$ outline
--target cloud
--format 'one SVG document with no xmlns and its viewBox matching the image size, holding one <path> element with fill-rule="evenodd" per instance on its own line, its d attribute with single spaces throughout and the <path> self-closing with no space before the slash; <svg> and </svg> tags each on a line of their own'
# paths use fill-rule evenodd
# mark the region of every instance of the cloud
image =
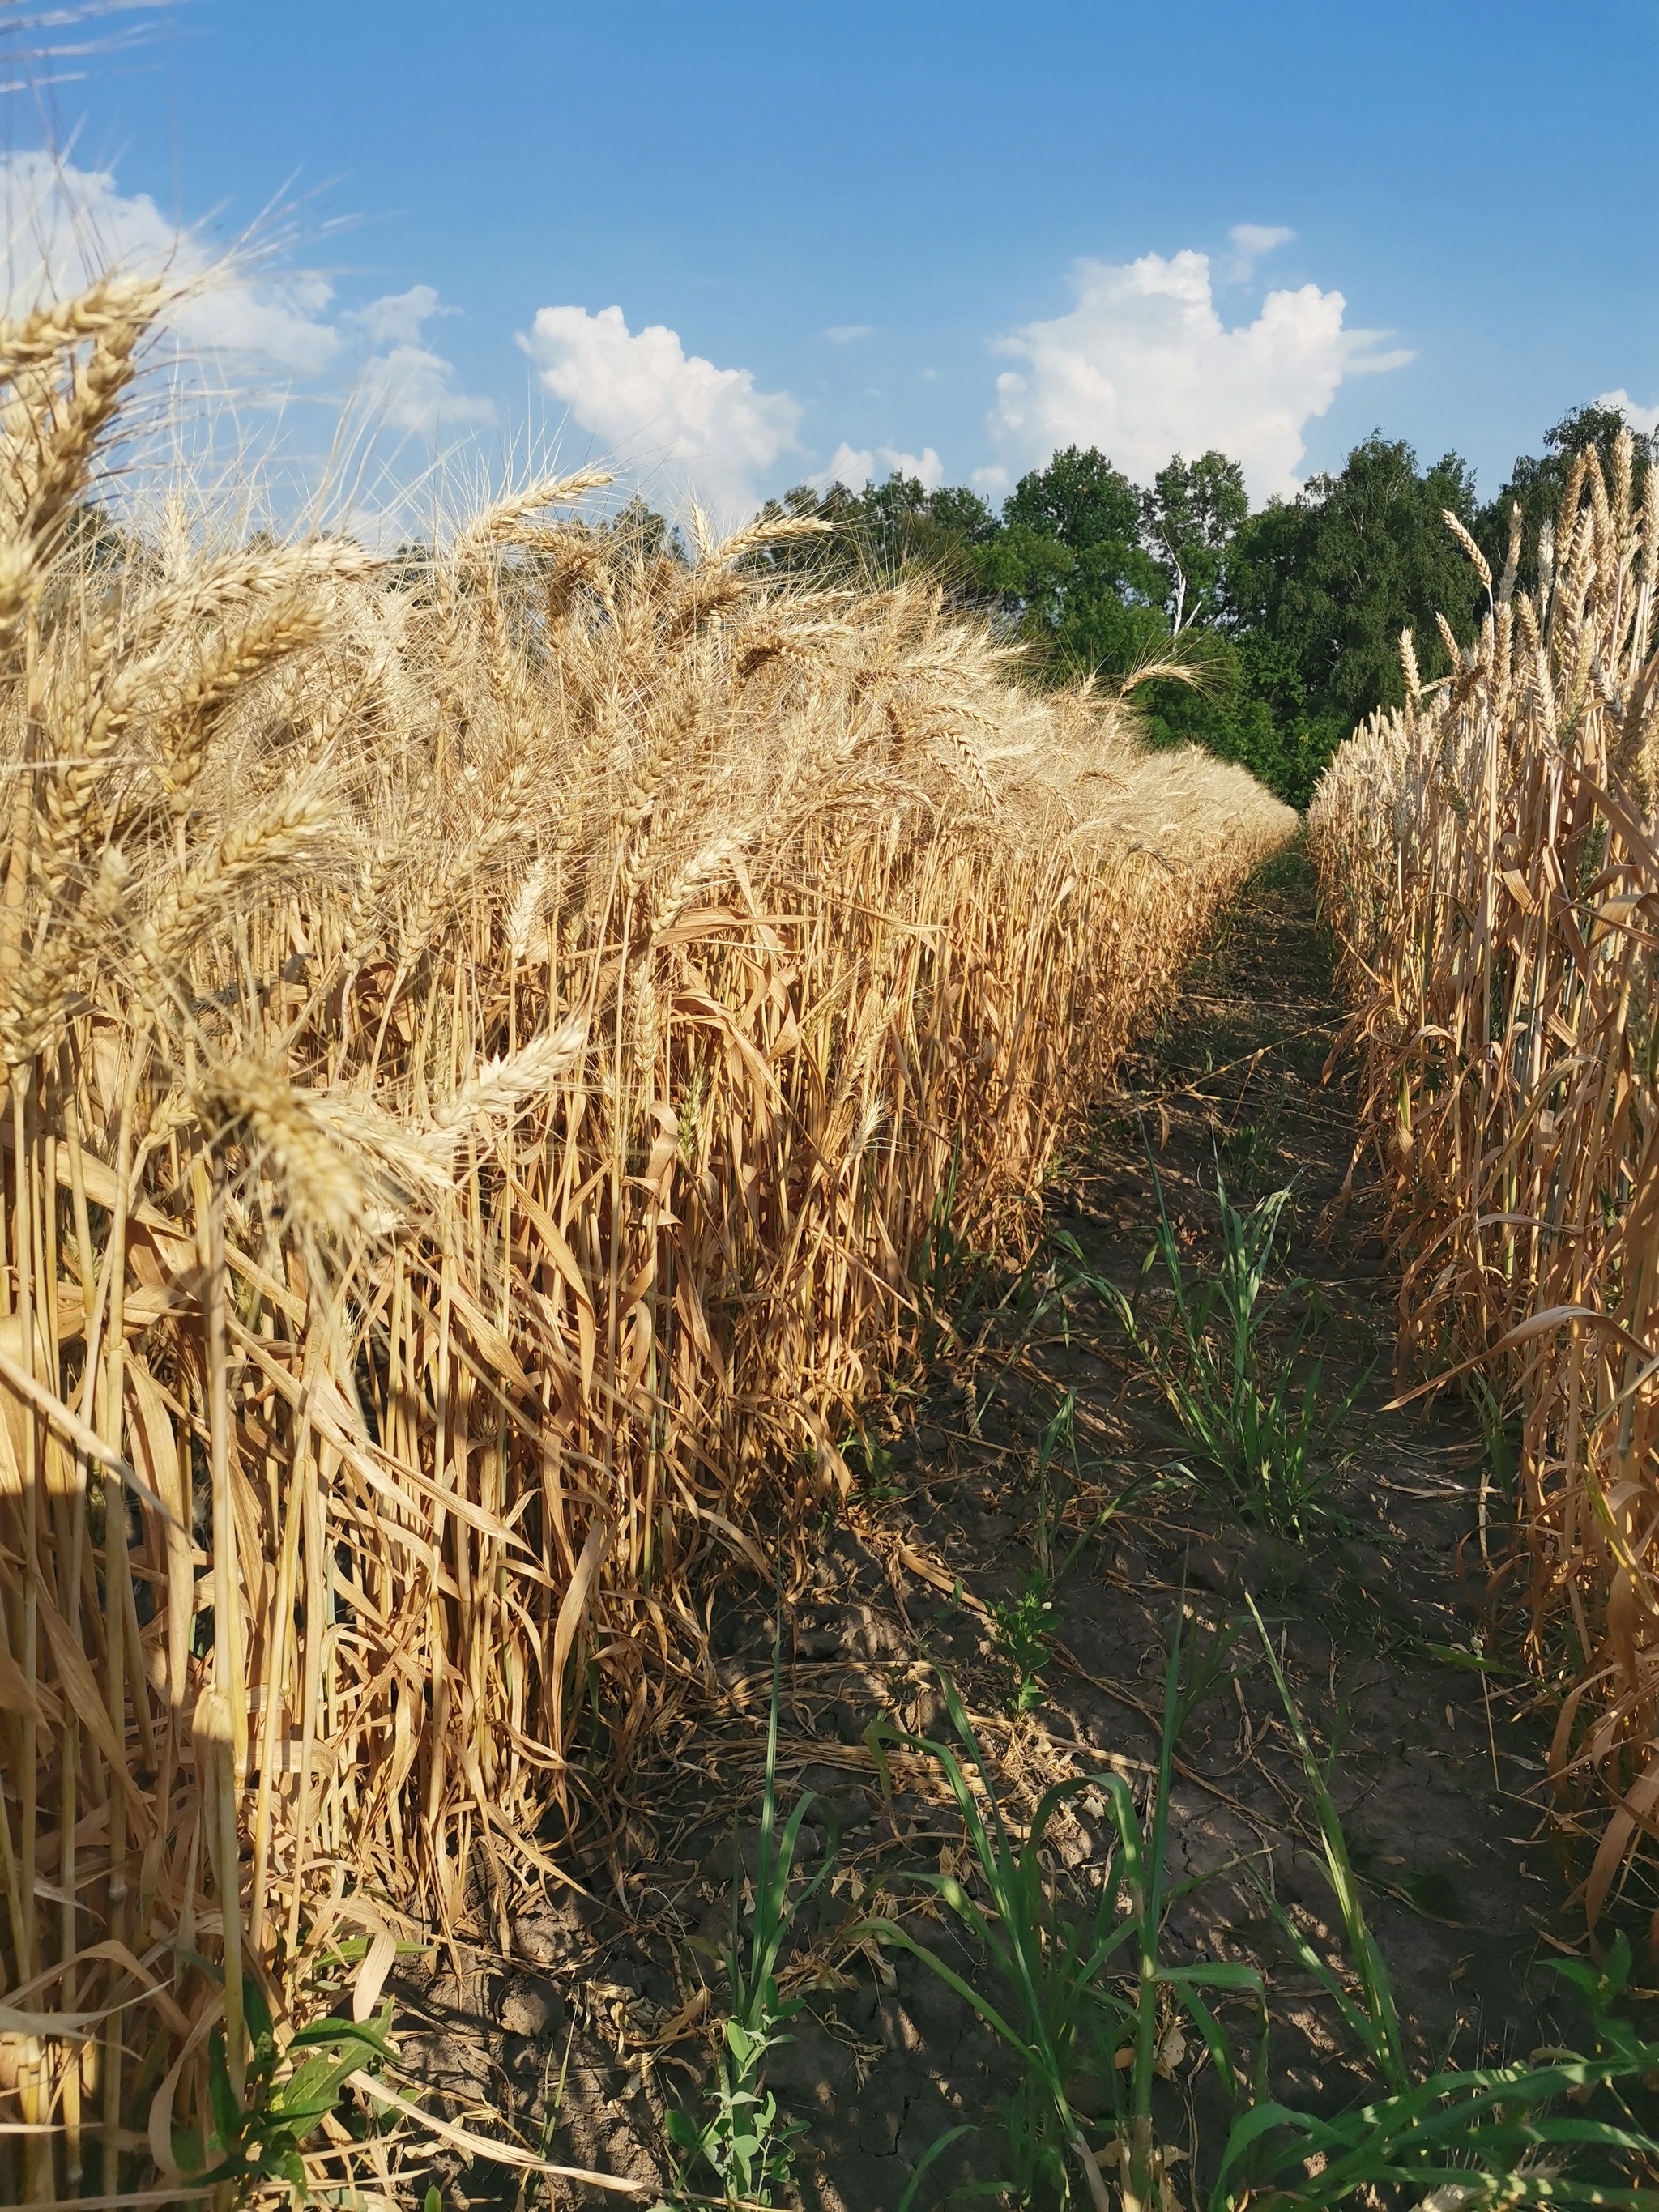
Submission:
<svg viewBox="0 0 1659 2212">
<path fill-rule="evenodd" d="M 182 285 L 195 285 L 170 312 L 169 323 L 180 344 L 191 351 L 237 355 L 295 375 L 313 376 L 331 366 L 342 351 L 342 333 L 325 316 L 333 288 L 322 277 L 303 274 L 212 273 L 222 258 L 203 240 L 162 214 L 149 194 L 123 195 L 109 172 L 80 169 L 42 152 L 20 151 L 0 156 L 0 211 L 8 245 L 4 311 L 14 316 L 46 300 L 76 293 L 111 268 L 130 274 L 166 274 Z"/>
<path fill-rule="evenodd" d="M 846 343 L 866 337 L 873 334 L 874 326 L 865 324 L 854 324 L 828 327 L 823 335 L 835 343 Z"/>
<path fill-rule="evenodd" d="M 434 287 L 418 283 L 404 293 L 379 298 L 364 309 L 349 311 L 341 319 L 364 330 L 372 343 L 413 344 L 419 341 L 424 324 L 436 314 L 452 314 L 459 311 L 443 306 Z"/>
<path fill-rule="evenodd" d="M 927 446 L 920 457 L 884 446 L 872 449 L 854 449 L 844 440 L 837 447 L 827 469 L 819 472 L 811 479 L 823 488 L 836 481 L 856 489 L 875 480 L 877 459 L 884 464 L 887 476 L 896 474 L 919 480 L 927 490 L 935 489 L 944 482 L 944 466 L 935 449 Z"/>
<path fill-rule="evenodd" d="M 872 449 L 855 449 L 843 440 L 837 447 L 826 470 L 818 472 L 811 480 L 823 489 L 835 481 L 856 489 L 873 479 L 876 456 Z"/>
<path fill-rule="evenodd" d="M 690 479 L 703 501 L 726 517 L 746 516 L 759 503 L 761 483 L 783 453 L 799 450 L 795 434 L 803 410 L 788 392 L 760 392 L 750 370 L 720 367 L 684 350 L 678 333 L 659 324 L 630 333 L 619 306 L 592 314 L 578 306 L 542 307 L 521 343 L 537 366 L 543 386 L 624 462 L 653 462 Z"/>
<path fill-rule="evenodd" d="M 919 480 L 926 490 L 932 491 L 943 483 L 945 472 L 939 456 L 931 446 L 927 446 L 920 457 L 886 447 L 877 449 L 880 458 L 891 472 Z"/>
<path fill-rule="evenodd" d="M 387 351 L 372 353 L 358 371 L 354 398 L 370 420 L 434 443 L 444 428 L 488 427 L 497 419 L 493 402 L 456 389 L 453 364 L 421 342 L 424 323 L 434 317 L 459 312 L 444 306 L 434 287 L 420 283 L 403 294 L 384 296 L 362 310 L 349 311 L 342 320 L 365 331 L 372 346 L 387 346 Z"/>
<path fill-rule="evenodd" d="M 1168 259 L 1152 253 L 1125 266 L 1082 259 L 1073 269 L 1073 307 L 1068 314 L 1030 325 L 997 342 L 997 350 L 1024 365 L 1000 375 L 988 425 L 999 469 L 1010 475 L 1045 462 L 1058 447 L 1096 445 L 1131 477 L 1145 483 L 1176 452 L 1190 455 L 1217 447 L 1242 463 L 1253 496 L 1295 494 L 1305 423 L 1326 412 L 1346 375 L 1400 367 L 1413 357 L 1407 350 L 1378 351 L 1379 333 L 1344 328 L 1345 297 L 1311 285 L 1269 292 L 1255 322 L 1229 330 L 1215 309 L 1207 256 L 1187 250 Z M 997 489 L 984 470 L 974 480 Z"/>
<path fill-rule="evenodd" d="M 434 444 L 445 427 L 489 427 L 496 421 L 496 410 L 489 399 L 456 390 L 453 364 L 429 349 L 404 345 L 371 357 L 364 365 L 357 381 L 356 398 L 371 419 L 398 430 L 414 434 Z"/>
<path fill-rule="evenodd" d="M 208 364 L 240 382 L 277 377 L 287 388 L 338 404 L 342 390 L 350 394 L 354 416 L 371 432 L 381 428 L 434 441 L 444 428 L 486 427 L 496 418 L 492 403 L 458 389 L 453 364 L 422 342 L 423 327 L 433 318 L 453 313 L 426 283 L 335 314 L 333 287 L 321 276 L 236 265 L 201 237 L 164 216 L 148 194 L 123 194 L 108 172 L 79 169 L 40 152 L 0 156 L 0 208 L 8 244 L 4 312 L 15 315 L 43 300 L 78 292 L 106 270 L 166 276 L 182 293 L 167 311 L 166 325 L 177 355 L 199 369 Z"/>
<path fill-rule="evenodd" d="M 1294 238 L 1296 233 L 1287 227 L 1245 224 L 1234 225 L 1229 234 L 1235 250 L 1224 265 L 1224 274 L 1227 280 L 1239 283 L 1249 280 L 1257 260 Z"/>
<path fill-rule="evenodd" d="M 1633 430 L 1652 437 L 1659 429 L 1659 401 L 1646 407 L 1632 402 L 1627 392 L 1622 387 L 1616 390 L 1599 394 L 1593 404 L 1598 407 L 1619 410 Z"/>
</svg>

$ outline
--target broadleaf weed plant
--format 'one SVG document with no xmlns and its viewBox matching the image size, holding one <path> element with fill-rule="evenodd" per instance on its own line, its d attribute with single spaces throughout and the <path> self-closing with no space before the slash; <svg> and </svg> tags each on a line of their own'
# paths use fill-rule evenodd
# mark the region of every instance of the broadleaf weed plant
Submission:
<svg viewBox="0 0 1659 2212">
<path fill-rule="evenodd" d="M 844 1461 L 856 1478 L 859 1497 L 868 1505 L 878 1508 L 893 1505 L 905 1497 L 905 1484 L 897 1469 L 893 1450 L 873 1438 L 865 1423 L 860 1422 L 842 1437 L 840 1448 Z"/>
<path fill-rule="evenodd" d="M 1164 2158 L 1154 2130 L 1151 2100 L 1173 2011 L 1186 2012 L 1231 2095 L 1242 2093 L 1227 2040 L 1205 1993 L 1262 1994 L 1256 1970 L 1234 1961 L 1171 1967 L 1158 1954 L 1166 1912 L 1185 1887 L 1171 1888 L 1167 1872 L 1168 1816 L 1175 1743 L 1188 1715 L 1220 1679 L 1230 1635 L 1210 1638 L 1183 1670 L 1183 1623 L 1177 1614 L 1165 1669 L 1163 1753 L 1144 1815 L 1124 1778 L 1108 1771 L 1059 1782 L 1039 1800 L 1023 1841 L 1017 1841 L 1000 1806 L 992 1774 L 953 1681 L 941 1675 L 955 1744 L 904 1735 L 880 1720 L 866 1734 L 879 1759 L 891 1743 L 927 1756 L 942 1772 L 962 1819 L 973 1885 L 946 1873 L 913 1868 L 908 1878 L 930 1889 L 988 1957 L 1001 1988 L 994 2000 L 895 1917 L 872 1917 L 854 1931 L 908 1951 L 963 1999 L 1019 2062 L 1021 2078 L 1004 2114 L 1007 2173 L 976 2185 L 976 2194 L 1007 2190 L 1021 2206 L 1071 2206 L 1080 2179 L 1093 2212 L 1109 2212 L 1107 2172 L 1113 2168 L 1124 2212 L 1157 2212 L 1165 2196 Z M 1089 1899 L 1071 1894 L 1050 1868 L 1052 1828 L 1063 1807 L 1091 1792 L 1110 1810 L 1112 1842 Z M 1073 2100 L 1076 2081 L 1086 2075 L 1105 2083 L 1114 2112 L 1110 2146 L 1097 2152 Z"/>
<path fill-rule="evenodd" d="M 1038 1709 L 1047 1699 L 1040 1673 L 1051 1656 L 1052 1581 L 1040 1568 L 1031 1571 L 1018 1597 L 993 1602 L 988 1609 L 992 1645 L 1013 1676 L 1008 1706 L 1014 1714 L 1024 1714 Z"/>
<path fill-rule="evenodd" d="M 242 2084 L 234 2080 L 224 2030 L 217 2027 L 209 2034 L 207 2077 L 210 2129 L 174 2129 L 173 2156 L 195 2190 L 218 2189 L 228 2204 L 276 2186 L 286 2185 L 295 2203 L 306 2202 L 311 2189 L 301 2151 L 325 2121 L 339 2111 L 350 2075 L 396 2057 L 389 2038 L 394 2007 L 389 1999 L 374 2023 L 325 2017 L 301 2028 L 280 2043 L 259 1984 L 251 1977 L 242 1985 L 242 2004 L 249 2047 Z M 193 1962 L 218 1981 L 221 1973 L 204 1960 Z"/>
<path fill-rule="evenodd" d="M 789 2187 L 801 2124 L 787 2120 L 763 2079 L 766 2053 L 790 2039 L 781 2031 L 801 2008 L 801 1999 L 782 1999 L 776 1982 L 779 1956 L 800 1911 L 823 1883 L 834 1856 L 834 1844 L 827 1848 L 819 1868 L 799 1891 L 791 1895 L 791 1878 L 801 1827 L 815 1796 L 809 1791 L 799 1798 L 780 1834 L 777 1821 L 776 1761 L 781 1665 L 781 1602 L 775 1620 L 772 1680 L 750 1932 L 744 1929 L 745 1881 L 735 1837 L 731 1930 L 724 1961 L 732 2002 L 704 2095 L 706 2116 L 700 2121 L 677 2107 L 666 2115 L 669 2142 L 681 2156 L 681 2184 L 687 2185 L 700 2163 L 713 2170 L 728 2203 L 773 2204 L 774 2191 Z M 676 2201 L 705 2202 L 684 2185 Z"/>
<path fill-rule="evenodd" d="M 1320 1498 L 1332 1472 L 1329 1449 L 1364 1385 L 1364 1376 L 1338 1401 L 1322 1405 L 1323 1361 L 1306 1350 L 1309 1330 L 1321 1310 L 1316 1285 L 1299 1275 L 1273 1291 L 1267 1286 L 1292 1186 L 1270 1192 L 1244 1215 L 1231 1203 L 1218 1163 L 1215 1176 L 1223 1249 L 1220 1263 L 1209 1279 L 1189 1281 L 1155 1167 L 1158 1222 L 1133 1299 L 1109 1279 L 1082 1267 L 1076 1279 L 1114 1310 L 1187 1436 L 1222 1482 L 1227 1500 L 1240 1516 L 1300 1541 L 1324 1510 Z M 1169 1288 L 1168 1312 L 1150 1326 L 1142 1311 L 1147 1279 L 1161 1262 Z M 1288 1301 L 1299 1296 L 1308 1306 L 1282 1348 L 1269 1343 L 1276 1316 Z"/>
</svg>

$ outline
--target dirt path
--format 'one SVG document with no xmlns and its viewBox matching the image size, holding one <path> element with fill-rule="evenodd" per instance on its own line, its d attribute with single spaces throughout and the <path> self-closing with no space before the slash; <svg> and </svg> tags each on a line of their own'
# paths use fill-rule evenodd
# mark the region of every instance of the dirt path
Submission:
<svg viewBox="0 0 1659 2212">
<path fill-rule="evenodd" d="M 915 1902 L 902 1869 L 953 1863 L 956 1815 L 918 1768 L 886 1802 L 862 1731 L 877 1713 L 939 1734 L 940 1667 L 958 1682 L 1016 1814 L 1058 1777 L 1114 1768 L 1134 1781 L 1155 1758 L 1165 1635 L 1183 1586 L 1200 1626 L 1243 1616 L 1246 1591 L 1262 1607 L 1316 1739 L 1338 1748 L 1334 1787 L 1411 2039 L 1425 2061 L 1510 2057 L 1562 2036 L 1542 1959 L 1577 1941 L 1549 1845 L 1533 1842 L 1543 1747 L 1522 1684 L 1471 1663 L 1480 1630 L 1482 1437 L 1455 1419 L 1387 1412 L 1393 1315 L 1374 1248 L 1343 1224 L 1314 1235 L 1347 1169 L 1352 1109 L 1340 1077 L 1321 1083 L 1334 1018 L 1329 969 L 1299 860 L 1254 883 L 1167 1027 L 1124 1071 L 1124 1109 L 1103 1115 L 1052 1188 L 1046 1249 L 1019 1282 L 957 1280 L 954 1331 L 918 1386 L 874 1416 L 864 1487 L 787 1612 L 781 1722 L 783 1798 L 818 1791 L 802 1842 L 809 1861 L 839 1832 L 834 1891 L 801 1932 L 785 1983 L 807 1997 L 766 2076 L 782 2108 L 805 2124 L 799 2198 L 815 2212 L 894 2212 L 919 2157 L 946 2127 L 980 2122 L 927 2172 L 916 2212 L 999 2168 L 993 2105 L 1012 2085 L 1005 2056 L 963 2000 L 908 1960 L 838 1946 L 836 1933 L 877 1900 Z M 664 2100 L 690 2103 L 707 2054 L 694 2014 L 721 2005 L 734 1826 L 751 1874 L 772 1645 L 769 1593 L 733 1586 L 719 1632 L 720 1695 L 679 1743 L 639 1777 L 616 1858 L 584 1868 L 588 1895 L 526 1901 L 510 1960 L 483 1949 L 398 1984 L 408 2056 L 453 2118 L 487 2112 L 544 2156 L 661 2179 Z M 1194 1460 L 1102 1301 L 1064 1285 L 1079 1269 L 1054 1237 L 1073 1237 L 1086 1268 L 1133 1290 L 1156 1218 L 1147 1140 L 1170 1215 L 1196 1271 L 1213 1264 L 1216 1159 L 1242 1205 L 1294 1178 L 1294 1238 L 1284 1267 L 1319 1284 L 1327 1396 L 1338 1401 L 1374 1362 L 1341 1434 L 1350 1456 L 1305 1544 L 1245 1528 L 1178 1465 Z M 1172 1830 L 1176 1869 L 1214 1876 L 1175 1910 L 1171 1955 L 1254 1960 L 1269 1976 L 1275 2087 L 1314 2106 L 1346 2102 L 1358 2084 L 1330 2007 L 1284 1944 L 1246 1861 L 1320 1944 L 1331 1914 L 1304 1779 L 1256 1644 L 1242 1680 L 1200 1710 L 1182 1744 Z M 986 1608 L 1018 1602 L 1036 1568 L 1046 1514 L 1054 1554 L 1076 1553 L 1054 1588 L 1035 1709 L 1010 1717 L 1014 1672 Z M 1190 2154 L 1179 2186 L 1201 2191 L 1225 2131 L 1218 2086 L 1198 2051 L 1175 2057 L 1161 2124 Z M 517 2181 L 476 2165 L 446 2182 L 448 2202 L 512 2202 Z M 1060 1857 L 1081 1881 L 1104 1841 L 1087 1808 L 1060 1834 Z"/>
</svg>

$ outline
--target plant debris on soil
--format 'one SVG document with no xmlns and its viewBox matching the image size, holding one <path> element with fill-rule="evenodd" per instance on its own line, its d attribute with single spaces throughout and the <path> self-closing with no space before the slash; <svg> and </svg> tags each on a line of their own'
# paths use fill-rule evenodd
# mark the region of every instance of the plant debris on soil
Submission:
<svg viewBox="0 0 1659 2212">
<path fill-rule="evenodd" d="M 1305 865 L 1295 852 L 1255 878 L 1168 1022 L 1120 1071 L 1118 1091 L 1050 1182 L 1046 1237 L 1023 1275 L 962 1261 L 926 1371 L 870 1411 L 854 1498 L 823 1528 L 784 1606 L 779 1814 L 812 1790 L 801 1856 L 836 1862 L 785 1956 L 783 1992 L 805 1997 L 764 2075 L 784 2114 L 805 2124 L 794 2187 L 810 2212 L 893 2212 L 922 2155 L 946 2128 L 975 2123 L 926 2172 L 917 2212 L 1000 2170 L 994 2103 L 1012 2086 L 1011 2059 L 963 2001 L 908 1957 L 837 1941 L 872 1910 L 927 1911 L 906 1869 L 954 1867 L 962 1834 L 941 1778 L 918 1758 L 893 1763 L 889 1796 L 864 1731 L 881 1714 L 922 1736 L 946 1732 L 939 1669 L 957 1683 L 1013 1818 L 1061 1777 L 1113 1771 L 1139 1783 L 1154 1761 L 1166 1632 L 1182 1598 L 1202 1628 L 1261 1611 L 1322 1752 L 1419 2065 L 1499 2063 L 1564 2039 L 1560 1984 L 1545 1962 L 1587 1947 L 1543 1809 L 1546 1719 L 1487 1612 L 1506 1513 L 1481 1429 L 1455 1401 L 1391 1412 L 1394 1310 L 1363 1193 L 1336 1204 L 1351 1162 L 1353 1108 L 1343 1067 L 1325 1068 L 1340 1023 Z M 750 1578 L 722 1594 L 711 1684 L 698 1719 L 630 1778 L 623 1817 L 543 1894 L 518 1900 L 507 1953 L 486 1883 L 475 1923 L 392 1978 L 404 2063 L 434 2112 L 557 2161 L 667 2185 L 665 2111 L 695 2105 L 723 2005 L 732 1883 L 753 1880 L 774 1633 L 773 1593 Z M 1103 1302 L 1083 1290 L 1056 1231 L 1133 1296 L 1163 1200 L 1197 1275 L 1214 1255 L 1217 1165 L 1241 1208 L 1291 1182 L 1292 1233 L 1279 1270 L 1316 1284 L 1322 1395 L 1334 1405 L 1358 1384 L 1318 1517 L 1301 1543 L 1239 1522 L 1194 1456 Z M 1336 1921 L 1303 1770 L 1251 1628 L 1236 1646 L 1240 1674 L 1203 1705 L 1181 1745 L 1172 1812 L 1174 1878 L 1214 1875 L 1174 1908 L 1170 1955 L 1251 1960 L 1267 1976 L 1273 2088 L 1312 2110 L 1347 2103 L 1363 2080 L 1333 2007 L 1287 1945 L 1256 1885 L 1264 1881 L 1317 1948 L 1333 1955 Z M 1176 2192 L 1200 2202 L 1227 2130 L 1220 2088 L 1197 2043 L 1166 2053 L 1160 2132 L 1184 2152 Z M 459 2159 L 433 2169 L 447 2204 L 544 2201 L 548 2183 Z M 1085 1795 L 1057 1827 L 1061 1857 L 1081 1880 L 1108 1844 Z M 1025 1607 L 1027 1698 L 994 1610 Z M 925 1938 L 974 1979 L 972 1954 L 935 1910 Z M 1045 1542 L 1060 1574 L 1049 1591 L 1039 1581 Z"/>
</svg>

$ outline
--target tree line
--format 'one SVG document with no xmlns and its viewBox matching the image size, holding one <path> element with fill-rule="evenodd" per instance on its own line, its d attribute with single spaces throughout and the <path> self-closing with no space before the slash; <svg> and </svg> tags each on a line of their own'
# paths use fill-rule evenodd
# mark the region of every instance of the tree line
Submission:
<svg viewBox="0 0 1659 2212">
<path fill-rule="evenodd" d="M 957 602 L 984 611 L 1027 645 L 1039 681 L 1119 678 L 1157 660 L 1177 657 L 1198 680 L 1148 682 L 1136 696 L 1155 744 L 1194 741 L 1244 765 L 1288 802 L 1303 807 L 1333 750 L 1372 708 L 1401 702 L 1399 634 L 1411 628 L 1424 681 L 1445 674 L 1450 664 L 1435 617 L 1443 614 L 1460 644 L 1474 641 L 1485 591 L 1443 519 L 1449 509 L 1473 532 L 1497 574 L 1504 566 L 1514 503 L 1524 515 L 1523 580 L 1534 571 L 1540 526 L 1556 511 L 1573 453 L 1594 445 L 1607 471 L 1622 416 L 1592 404 L 1572 409 L 1544 434 L 1541 456 L 1520 456 L 1494 500 L 1480 502 L 1472 469 L 1454 452 L 1423 469 L 1409 443 L 1375 433 L 1352 449 L 1340 473 L 1315 475 L 1297 497 L 1252 510 L 1239 464 L 1218 452 L 1171 459 L 1148 487 L 1135 484 L 1097 448 L 1069 447 L 1020 480 L 997 511 L 971 488 L 933 489 L 899 473 L 878 486 L 797 486 L 765 513 L 816 514 L 836 526 L 826 539 L 787 541 L 760 558 L 774 568 L 827 576 L 895 573 L 916 562 L 934 569 Z M 1654 455 L 1650 440 L 1637 437 L 1637 492 Z"/>
</svg>

